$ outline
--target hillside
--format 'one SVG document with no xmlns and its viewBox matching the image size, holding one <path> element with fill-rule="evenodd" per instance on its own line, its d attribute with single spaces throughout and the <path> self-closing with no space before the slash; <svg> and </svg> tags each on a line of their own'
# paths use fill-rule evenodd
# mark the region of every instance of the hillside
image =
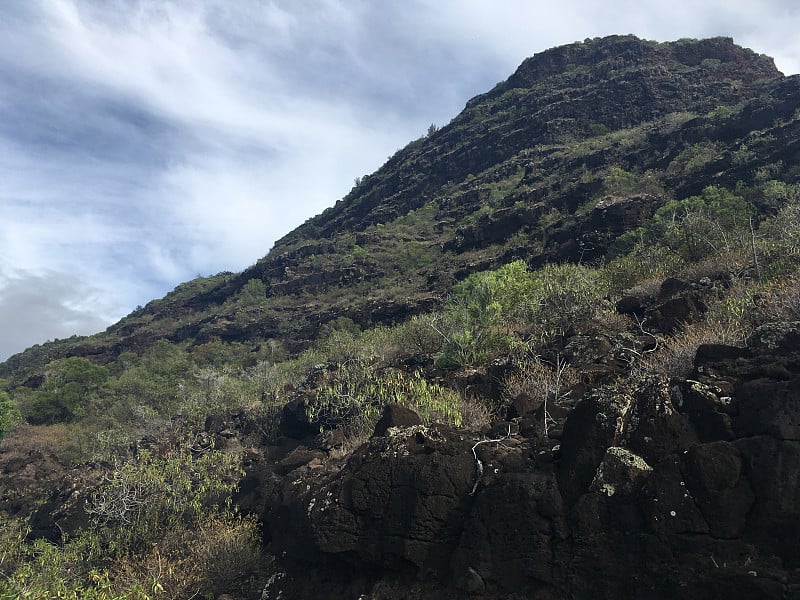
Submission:
<svg viewBox="0 0 800 600">
<path fill-rule="evenodd" d="M 360 179 L 346 197 L 276 242 L 268 254 L 243 271 L 195 279 L 138 309 L 100 334 L 37 345 L 0 364 L 0 548 L 0 599 L 31 590 L 44 596 L 107 598 L 205 597 L 266 598 L 716 598 L 800 598 L 800 392 L 800 76 L 784 77 L 768 58 L 721 38 L 660 43 L 614 35 L 548 50 L 528 59 L 505 81 L 467 103 L 461 114 L 400 150 L 377 171 Z"/>
<path fill-rule="evenodd" d="M 628 37 L 613 37 L 549 50 L 525 61 L 508 80 L 472 100 L 452 122 L 397 152 L 378 172 L 365 177 L 343 200 L 278 241 L 268 255 L 243 272 L 195 280 L 126 317 L 103 334 L 26 352 L 0 365 L 0 376 L 65 355 L 86 356 L 106 364 L 124 350 L 142 351 L 159 338 L 194 345 L 216 340 L 232 341 L 280 339 L 293 350 L 303 349 L 325 323 L 344 315 L 363 326 L 400 321 L 414 313 L 435 307 L 455 280 L 520 257 L 534 264 L 565 260 L 593 263 L 602 257 L 612 238 L 652 213 L 667 197 L 686 198 L 712 183 L 729 187 L 752 178 L 759 166 L 782 164 L 789 170 L 780 177 L 791 181 L 797 174 L 791 169 L 797 152 L 795 110 L 800 84 L 796 78 L 782 78 L 770 59 L 735 46 L 729 38 L 659 44 Z M 626 213 L 624 226 L 615 216 L 591 209 L 606 194 L 627 195 L 636 188 L 653 196 L 630 201 L 614 210 Z M 616 190 L 608 175 L 615 166 L 647 180 L 647 186 Z"/>
</svg>

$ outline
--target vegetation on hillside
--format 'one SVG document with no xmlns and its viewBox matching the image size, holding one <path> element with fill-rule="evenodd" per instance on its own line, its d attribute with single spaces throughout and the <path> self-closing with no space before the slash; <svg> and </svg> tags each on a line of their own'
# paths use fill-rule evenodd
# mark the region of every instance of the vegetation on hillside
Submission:
<svg viewBox="0 0 800 600">
<path fill-rule="evenodd" d="M 692 86 L 715 92 L 693 104 L 677 95 L 641 114 L 633 107 L 618 107 L 614 91 L 642 69 L 614 55 L 630 38 L 564 49 L 566 65 L 555 74 L 527 62 L 507 83 L 470 102 L 462 115 L 398 152 L 379 173 L 358 180 L 349 197 L 280 241 L 272 253 L 241 274 L 226 273 L 187 282 L 98 335 L 38 346 L 0 367 L 0 452 L 21 463 L 47 461 L 54 471 L 80 473 L 90 480 L 91 495 L 80 500 L 85 520 L 62 536 L 33 536 L 31 519 L 0 514 L 0 598 L 215 598 L 224 592 L 256 597 L 268 574 L 258 521 L 234 507 L 245 454 L 285 440 L 286 409 L 310 434 L 342 432 L 330 457 L 344 457 L 371 434 L 385 405 L 396 403 L 416 410 L 424 420 L 484 431 L 521 394 L 549 402 L 580 386 L 624 386 L 627 378 L 656 373 L 671 377 L 687 376 L 698 345 L 713 342 L 743 345 L 754 327 L 769 321 L 800 319 L 800 173 L 786 150 L 800 131 L 798 108 L 756 94 L 779 85 L 758 78 L 770 71 L 757 56 L 745 81 L 734 85 L 732 66 L 715 58 L 695 64 L 676 62 L 682 47 L 644 43 L 644 54 L 669 53 L 669 65 Z M 647 310 L 658 303 L 667 277 L 703 294 L 696 313 L 674 328 L 662 328 Z M 612 365 L 599 366 L 581 356 L 580 343 L 593 336 L 608 338 Z M 602 221 L 605 210 L 628 202 L 635 207 L 631 224 Z M 594 48 L 601 55 L 594 64 L 581 64 L 577 57 Z M 597 112 L 582 110 L 599 97 Z M 214 424 L 235 423 L 229 431 Z"/>
<path fill-rule="evenodd" d="M 483 367 L 500 359 L 514 366 L 499 404 L 509 401 L 526 376 L 528 394 L 542 382 L 539 394 L 559 394 L 549 383 L 558 374 L 562 386 L 581 378 L 544 358 L 577 323 L 593 321 L 606 331 L 635 331 L 642 326 L 613 308 L 622 294 L 639 293 L 668 274 L 697 280 L 700 275 L 733 274 L 727 289 L 700 321 L 669 337 L 658 333 L 658 350 L 635 359 L 634 372 L 662 372 L 672 376 L 685 375 L 698 344 L 711 341 L 743 343 L 752 327 L 768 320 L 800 318 L 800 186 L 770 181 L 756 189 L 733 191 L 711 187 L 694 197 L 668 202 L 640 227 L 618 238 L 614 257 L 598 267 L 554 263 L 531 271 L 522 260 L 475 274 L 456 285 L 441 310 L 418 315 L 400 325 L 362 330 L 348 319 L 339 319 L 311 349 L 289 358 L 275 342 L 255 360 L 233 343 L 186 348 L 161 340 L 139 356 L 126 352 L 104 367 L 78 357 L 52 360 L 39 387 L 9 386 L 0 397 L 6 450 L 39 441 L 66 466 L 101 463 L 107 470 L 92 497 L 86 500 L 87 529 L 55 546 L 46 541 L 25 539 L 25 523 L 5 517 L 0 532 L 5 550 L 0 559 L 0 597 L 132 598 L 210 596 L 249 583 L 262 576 L 257 523 L 236 513 L 229 502 L 240 475 L 239 449 L 216 449 L 204 433 L 203 424 L 215 415 L 237 413 L 253 424 L 251 446 L 276 440 L 281 409 L 290 399 L 302 397 L 309 423 L 321 430 L 343 428 L 351 448 L 369 435 L 385 403 L 400 403 L 415 409 L 426 419 L 477 428 L 487 427 L 500 405 L 453 385 L 453 373 Z M 756 223 L 752 198 L 778 211 Z"/>
</svg>

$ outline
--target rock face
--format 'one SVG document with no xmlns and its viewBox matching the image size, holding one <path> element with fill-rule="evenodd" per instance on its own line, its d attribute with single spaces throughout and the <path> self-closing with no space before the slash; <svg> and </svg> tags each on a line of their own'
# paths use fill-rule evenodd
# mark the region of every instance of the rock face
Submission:
<svg viewBox="0 0 800 600">
<path fill-rule="evenodd" d="M 272 482 L 264 515 L 280 571 L 265 592 L 264 598 L 407 597 L 586 599 L 593 598 L 783 599 L 800 597 L 800 367 L 799 323 L 765 326 L 755 331 L 748 348 L 701 346 L 691 380 L 644 379 L 630 392 L 605 387 L 588 392 L 566 419 L 561 440 L 523 436 L 516 427 L 492 439 L 444 426 L 413 425 L 388 429 L 359 448 L 344 464 L 334 468 L 300 468 Z"/>
</svg>

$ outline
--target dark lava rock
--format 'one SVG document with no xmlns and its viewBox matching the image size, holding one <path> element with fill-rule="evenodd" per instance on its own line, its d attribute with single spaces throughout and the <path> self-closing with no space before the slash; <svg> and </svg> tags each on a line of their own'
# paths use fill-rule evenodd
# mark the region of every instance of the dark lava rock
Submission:
<svg viewBox="0 0 800 600">
<path fill-rule="evenodd" d="M 540 396 L 534 396 L 523 393 L 512 400 L 506 411 L 506 419 L 509 421 L 522 418 L 536 413 L 543 404 L 544 398 Z"/>
<path fill-rule="evenodd" d="M 754 496 L 749 482 L 743 475 L 740 455 L 735 445 L 729 442 L 720 441 L 707 444 L 696 445 L 689 449 L 683 458 L 683 471 L 685 475 L 687 488 L 709 526 L 711 535 L 718 538 L 734 538 L 740 536 L 745 528 L 747 515 L 754 502 Z"/>
<path fill-rule="evenodd" d="M 319 432 L 319 427 L 310 422 L 306 412 L 306 404 L 304 398 L 298 398 L 289 402 L 283 407 L 280 418 L 279 427 L 279 433 L 287 437 L 297 439 L 303 439 L 315 435 Z"/>
<path fill-rule="evenodd" d="M 272 508 L 267 524 L 272 534 L 272 553 L 300 561 L 319 560 L 324 556 L 335 557 L 349 565 L 402 571 L 410 569 L 421 577 L 442 577 L 448 574 L 450 556 L 458 543 L 471 500 L 469 494 L 476 478 L 476 462 L 471 450 L 472 442 L 461 433 L 445 426 L 418 426 L 389 430 L 389 435 L 375 437 L 352 455 L 340 473 L 327 477 L 300 478 L 285 484 L 280 505 Z"/>
<path fill-rule="evenodd" d="M 422 417 L 414 410 L 398 404 L 387 404 L 384 408 L 382 414 L 375 427 L 373 436 L 382 436 L 386 434 L 391 427 L 409 427 L 423 424 Z"/>
<path fill-rule="evenodd" d="M 609 393 L 605 390 L 597 390 L 582 401 L 568 417 L 565 424 L 561 442 L 561 457 L 558 474 L 559 486 L 566 502 L 571 504 L 588 489 L 609 446 L 616 446 L 621 438 L 633 404 L 633 399 L 629 396 Z"/>
</svg>

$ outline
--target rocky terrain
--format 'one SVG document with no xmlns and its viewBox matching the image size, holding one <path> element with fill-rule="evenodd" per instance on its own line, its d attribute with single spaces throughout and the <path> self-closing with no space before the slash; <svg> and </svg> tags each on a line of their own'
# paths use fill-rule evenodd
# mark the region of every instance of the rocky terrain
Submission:
<svg viewBox="0 0 800 600">
<path fill-rule="evenodd" d="M 0 365 L 0 409 L 10 405 L 18 416 L 0 445 L 0 539 L 0 599 L 33 593 L 92 598 L 430 599 L 459 598 L 563 600 L 645 598 L 800 600 L 800 88 L 800 77 L 783 77 L 769 59 L 721 38 L 660 43 L 615 35 L 549 50 L 526 60 L 509 79 L 470 101 L 453 121 L 403 148 L 335 205 L 278 241 L 268 255 L 246 270 L 187 282 L 97 335 L 38 345 Z"/>
<path fill-rule="evenodd" d="M 274 447 L 250 466 L 239 501 L 260 514 L 267 525 L 269 547 L 281 563 L 263 597 L 478 598 L 772 598 L 800 598 L 800 555 L 797 544 L 800 522 L 800 322 L 772 324 L 755 330 L 746 348 L 714 344 L 700 346 L 689 379 L 643 376 L 632 386 L 604 386 L 550 406 L 547 415 L 556 415 L 545 431 L 545 407 L 522 398 L 508 407 L 506 418 L 482 433 L 440 425 L 424 426 L 418 416 L 387 410 L 387 420 L 371 439 L 344 460 L 328 459 L 331 448 L 317 439 L 298 440 L 284 447 Z"/>
</svg>

